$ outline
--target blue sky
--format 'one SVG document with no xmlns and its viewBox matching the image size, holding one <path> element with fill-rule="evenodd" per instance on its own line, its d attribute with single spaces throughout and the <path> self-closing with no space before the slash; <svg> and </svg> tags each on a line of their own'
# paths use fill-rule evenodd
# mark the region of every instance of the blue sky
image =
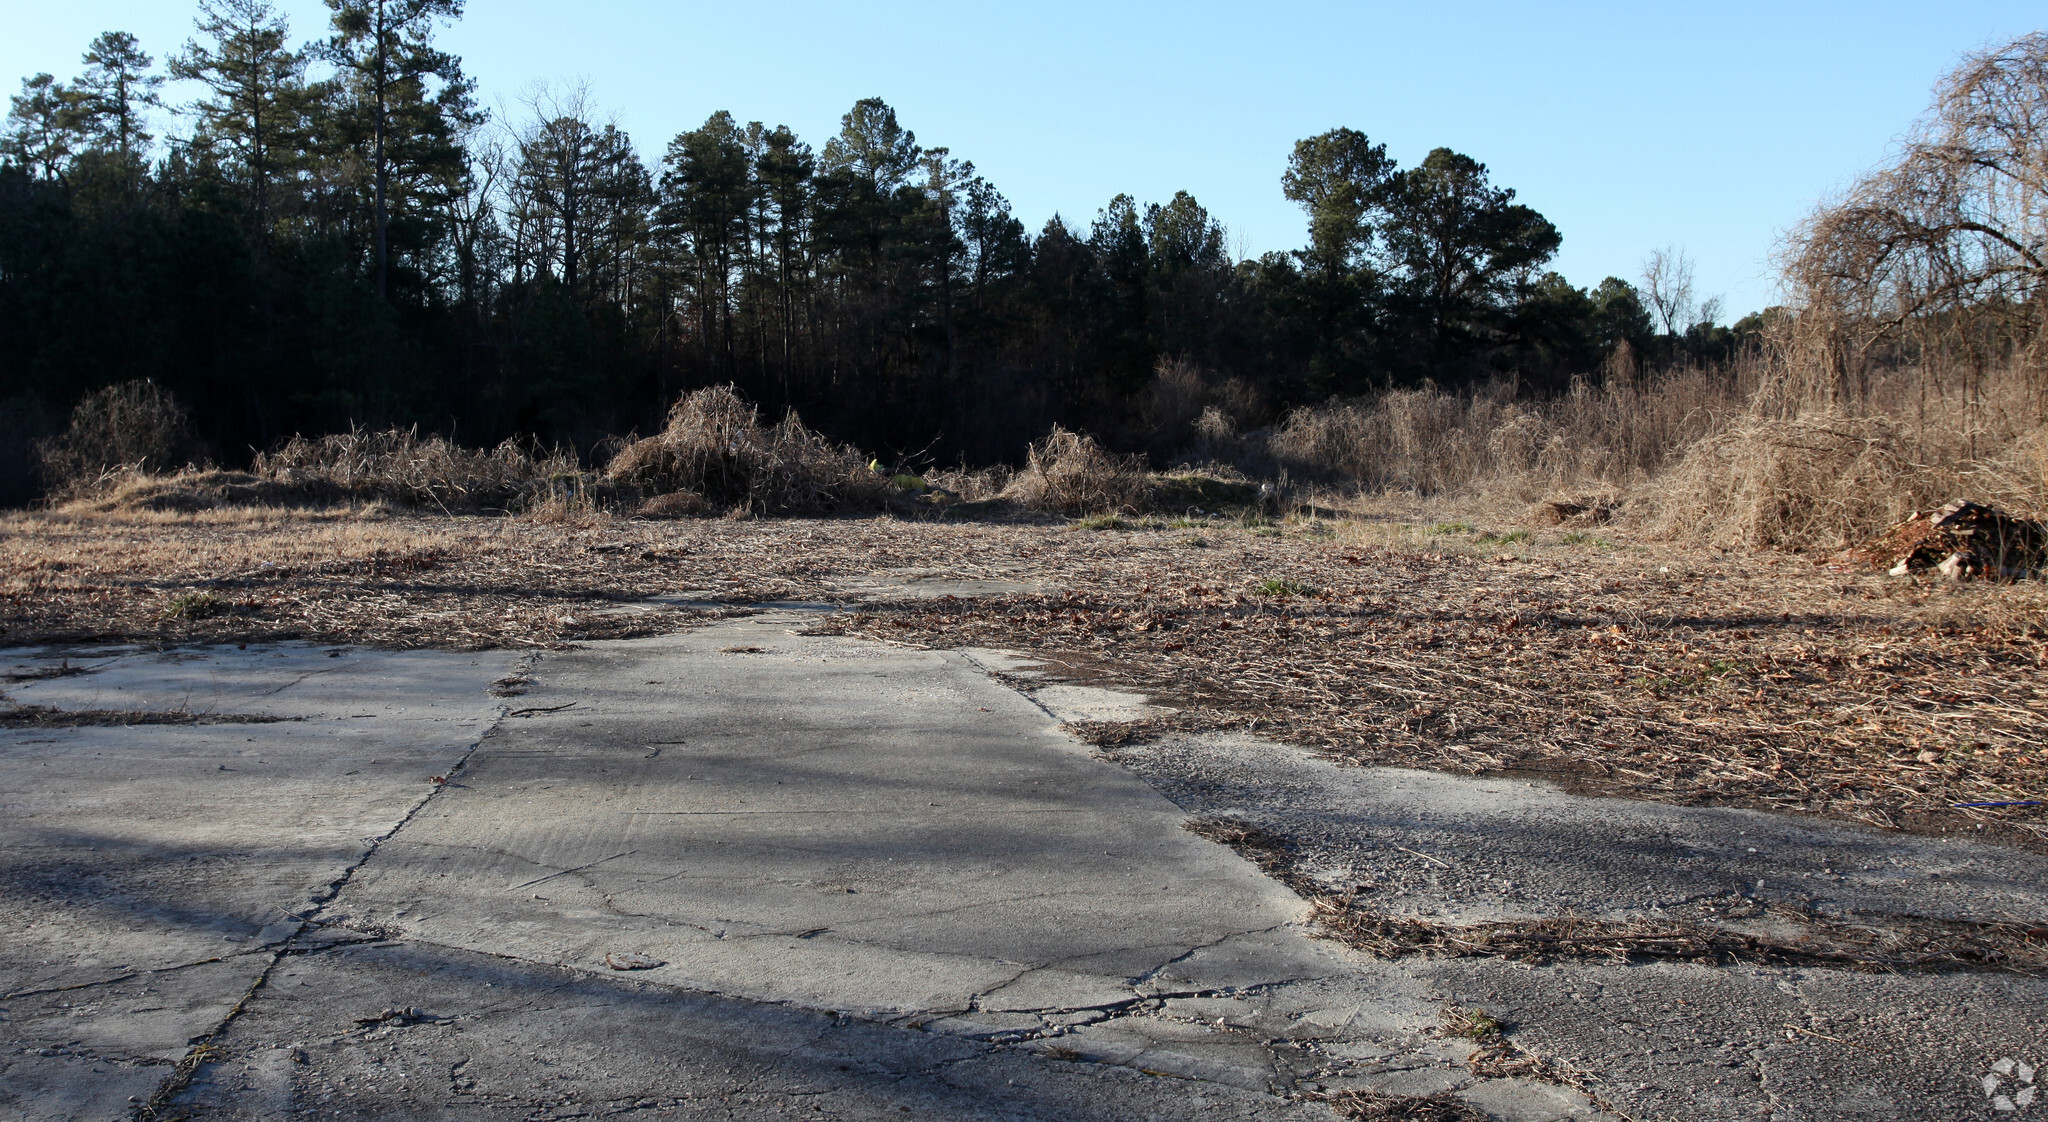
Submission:
<svg viewBox="0 0 2048 1122">
<path fill-rule="evenodd" d="M 540 0 L 470 0 L 467 16 L 442 36 L 481 82 L 485 103 L 516 109 L 520 91 L 536 81 L 589 81 L 596 104 L 613 113 L 649 157 L 717 109 L 791 128 L 820 146 L 857 97 L 881 95 L 922 140 L 974 161 L 1035 229 L 1056 211 L 1084 224 L 1116 192 L 1158 201 L 1186 188 L 1233 231 L 1233 249 L 1255 253 L 1301 245 L 1303 222 L 1277 185 L 1293 140 L 1340 125 L 1361 129 L 1409 165 L 1440 144 L 1477 158 L 1564 232 L 1557 268 L 1580 286 L 1613 274 L 1634 280 L 1651 249 L 1678 246 L 1697 262 L 1700 296 L 1722 295 L 1732 315 L 1767 305 L 1775 294 L 1770 258 L 1782 235 L 1820 200 L 1878 162 L 1926 105 L 1932 84 L 1962 53 L 2048 25 L 2039 3 L 1948 0 L 1944 3 L 1498 4 L 1040 2 L 1032 5 L 785 1 L 772 5 Z M 106 28 L 133 31 L 159 60 L 189 36 L 193 7 L 182 0 L 109 0 L 53 5 L 11 0 L 0 45 L 0 81 L 46 70 L 69 78 L 87 41 Z M 300 38 L 321 32 L 326 9 L 316 0 L 280 0 Z"/>
</svg>

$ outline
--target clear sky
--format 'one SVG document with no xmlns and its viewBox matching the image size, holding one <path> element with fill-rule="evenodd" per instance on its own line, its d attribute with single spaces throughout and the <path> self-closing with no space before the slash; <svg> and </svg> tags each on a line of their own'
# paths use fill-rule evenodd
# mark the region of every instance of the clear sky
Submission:
<svg viewBox="0 0 2048 1122">
<path fill-rule="evenodd" d="M 1772 249 L 1813 204 L 1877 163 L 1925 106 L 1933 83 L 1964 52 L 2048 26 L 2039 0 L 1721 4 L 1345 3 L 1241 4 L 1047 0 L 1032 4 L 910 3 L 707 3 L 639 0 L 470 0 L 467 16 L 441 37 L 480 81 L 485 104 L 513 109 L 530 83 L 583 80 L 653 161 L 672 136 L 718 110 L 791 128 L 819 147 L 856 98 L 881 95 L 923 142 L 975 161 L 1034 230 L 1056 211 L 1083 224 L 1118 191 L 1156 202 L 1186 188 L 1232 230 L 1234 250 L 1251 253 L 1299 247 L 1304 224 L 1277 184 L 1294 140 L 1343 124 L 1368 133 L 1406 166 L 1441 144 L 1478 158 L 1564 233 L 1557 267 L 1580 286 L 1613 274 L 1634 280 L 1651 249 L 1677 246 L 1697 261 L 1700 296 L 1724 295 L 1731 318 L 1773 300 Z M 69 78 L 89 38 L 105 29 L 131 30 L 159 60 L 189 36 L 193 6 L 182 0 L 3 1 L 0 81 L 44 70 Z M 325 31 L 320 0 L 280 0 L 301 39 Z"/>
</svg>

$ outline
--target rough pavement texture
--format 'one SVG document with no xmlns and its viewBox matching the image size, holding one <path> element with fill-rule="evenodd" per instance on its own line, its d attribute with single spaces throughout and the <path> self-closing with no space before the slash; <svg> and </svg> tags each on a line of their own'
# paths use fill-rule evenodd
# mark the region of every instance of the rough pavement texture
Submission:
<svg viewBox="0 0 2048 1122">
<path fill-rule="evenodd" d="M 1821 915 L 2041 922 L 2048 914 L 2048 856 L 1962 838 L 1918 836 L 1735 808 L 1696 807 L 1566 794 L 1547 784 L 1508 778 L 1477 778 L 1397 768 L 1337 766 L 1302 749 L 1239 736 L 1206 734 L 1117 749 L 1110 753 L 1188 810 L 1246 818 L 1283 837 L 1304 841 L 1303 870 L 1339 892 L 1360 885 L 1379 911 L 1461 922 L 1572 914 L 1618 920 L 1686 914 L 1736 901 L 1799 906 Z"/>
<path fill-rule="evenodd" d="M 2040 908 L 2040 860 L 1999 848 L 1827 828 L 1759 815 L 1575 798 L 1526 784 L 1335 767 L 1279 746 L 1208 738 L 1121 750 L 1118 768 L 1064 735 L 1058 721 L 1128 719 L 1145 700 L 1072 686 L 1012 691 L 1023 666 L 997 652 L 920 652 L 800 634 L 803 616 L 770 614 L 679 635 L 538 656 L 280 648 L 170 652 L 0 652 L 10 701 L 67 710 L 283 721 L 0 729 L 0 1041 L 0 1118 L 546 1117 L 1334 1118 L 1317 1094 L 1354 1088 L 1413 1097 L 1452 1091 L 1492 1117 L 1518 1121 L 1597 1116 L 1584 1095 L 1553 1083 L 1469 1071 L 1471 1045 L 1438 1032 L 1444 1004 L 1486 1007 L 1525 1053 L 1550 1057 L 1631 1118 L 1988 1118 L 1987 1071 L 2010 1098 L 2041 1041 L 2048 995 L 2037 980 L 1985 974 L 1890 977 L 1834 971 L 1573 962 L 1533 968 L 1496 960 L 1372 962 L 1309 934 L 1304 904 L 1235 855 L 1180 828 L 1190 812 L 1232 812 L 1286 834 L 1320 877 L 1374 884 L 1389 911 L 1461 921 L 1564 910 L 1621 917 L 1776 891 L 1862 912 L 1968 918 Z"/>
<path fill-rule="evenodd" d="M 1384 913 L 1458 923 L 1571 914 L 1611 919 L 1683 918 L 1738 930 L 1754 928 L 1760 904 L 1789 905 L 1875 927 L 1913 917 L 2037 923 L 2048 914 L 2048 858 L 1993 844 L 1891 833 L 1736 809 L 1689 807 L 1569 795 L 1526 781 L 1339 766 L 1298 748 L 1212 734 L 1120 748 L 1112 754 L 1190 812 L 1243 818 L 1295 844 L 1300 869 L 1339 891 L 1350 887 Z M 2005 1116 L 1994 1109 L 1981 1080 L 2000 1059 L 2039 1064 L 2048 1040 L 2048 981 L 2002 974 L 1952 973 L 1908 976 L 1829 969 L 1603 963 L 1595 959 L 1533 967 L 1477 958 L 1436 962 L 1420 973 L 1454 1004 L 1483 1008 L 1504 1022 L 1517 1045 L 1597 1075 L 1606 1100 L 1640 1118 L 1908 1119 Z"/>
</svg>

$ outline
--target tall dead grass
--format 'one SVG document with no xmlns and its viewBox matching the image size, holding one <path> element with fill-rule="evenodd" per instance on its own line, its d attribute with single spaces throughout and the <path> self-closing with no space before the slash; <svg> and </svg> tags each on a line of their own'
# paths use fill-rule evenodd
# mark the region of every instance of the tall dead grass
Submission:
<svg viewBox="0 0 2048 1122">
<path fill-rule="evenodd" d="M 46 495 L 59 501 L 89 494 L 115 480 L 140 473 L 162 473 L 184 465 L 199 452 L 187 408 L 171 394 L 146 379 L 112 385 L 87 395 L 74 407 L 65 432 L 36 446 L 38 466 Z"/>
<path fill-rule="evenodd" d="M 1104 449 L 1094 438 L 1055 426 L 1049 435 L 1029 448 L 1025 467 L 1012 478 L 1002 496 L 1033 510 L 1070 515 L 1129 512 L 1144 508 L 1151 493 L 1151 483 L 1141 457 L 1116 455 Z"/>
<path fill-rule="evenodd" d="M 760 423 L 757 407 L 745 401 L 732 386 L 713 386 L 687 394 L 672 408 L 662 431 L 650 437 L 627 442 L 613 455 L 602 474 L 612 486 L 638 491 L 646 500 L 641 509 L 647 514 L 684 514 L 716 509 L 772 514 L 879 508 L 887 503 L 890 481 L 857 449 L 833 442 L 804 426 L 793 413 L 773 426 Z"/>
<path fill-rule="evenodd" d="M 1996 505 L 2023 517 L 2048 518 L 2048 427 L 2032 397 L 2029 375 L 2018 368 L 1991 372 L 1967 386 L 1917 367 L 1880 374 L 1862 394 L 1828 401 L 1766 385 L 1733 423 L 1688 447 L 1669 473 L 1650 490 L 1658 512 L 1650 529 L 1658 535 L 1738 548 L 1833 549 L 1867 538 L 1918 510 L 1933 509 L 1959 497 Z"/>
<path fill-rule="evenodd" d="M 1742 410 L 1756 375 L 1748 363 L 1721 370 L 1686 368 L 1645 379 L 1599 385 L 1580 380 L 1564 395 L 1548 401 L 1519 400 L 1505 384 L 1456 393 L 1432 386 L 1293 410 L 1266 439 L 1263 457 L 1293 478 L 1378 492 L 1399 491 L 1425 496 L 1451 494 L 1480 487 L 1508 491 L 1524 502 L 1561 490 L 1633 488 L 1660 473 L 1692 443 L 1718 430 Z"/>
<path fill-rule="evenodd" d="M 387 502 L 452 511 L 524 510 L 555 490 L 574 489 L 582 476 L 574 454 L 560 449 L 548 451 L 510 440 L 490 449 L 468 449 L 438 434 L 421 435 L 417 429 L 360 430 L 314 437 L 295 436 L 274 451 L 257 455 L 250 474 L 289 493 L 313 498 Z"/>
</svg>

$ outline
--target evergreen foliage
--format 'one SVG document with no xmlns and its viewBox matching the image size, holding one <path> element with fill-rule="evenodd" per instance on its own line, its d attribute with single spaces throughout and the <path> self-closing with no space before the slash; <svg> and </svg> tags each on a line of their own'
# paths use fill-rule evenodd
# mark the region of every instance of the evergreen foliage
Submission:
<svg viewBox="0 0 2048 1122">
<path fill-rule="evenodd" d="M 33 75 L 12 100 L 0 160 L 0 400 L 38 401 L 54 416 L 104 386 L 145 379 L 188 405 L 198 440 L 229 462 L 302 434 L 413 424 L 479 447 L 522 436 L 592 448 L 605 433 L 659 430 L 667 405 L 692 388 L 732 384 L 773 418 L 795 409 L 829 437 L 902 458 L 1017 462 L 1055 424 L 1093 433 L 1114 449 L 1142 449 L 1163 368 L 1188 385 L 1189 409 L 1231 401 L 1230 426 L 1258 426 L 1293 404 L 1430 381 L 1450 387 L 1509 376 L 1534 393 L 1652 359 L 1720 357 L 1738 337 L 1711 324 L 1658 334 L 1636 288 L 1614 277 L 1586 291 L 1545 270 L 1562 235 L 1472 158 L 1441 148 L 1406 170 L 1365 134 L 1342 128 L 1299 142 L 1279 185 L 1307 214 L 1305 249 L 1237 261 L 1222 225 L 1188 192 L 1154 204 L 1119 194 L 1083 227 L 1057 217 L 1034 236 L 972 163 L 922 142 L 879 97 L 858 101 L 822 146 L 721 110 L 669 143 L 655 166 L 577 90 L 535 93 L 516 121 L 488 122 L 460 60 L 435 45 L 436 32 L 461 14 L 460 0 L 327 0 L 332 26 L 302 48 L 268 0 L 201 0 L 193 38 L 170 57 L 167 71 L 204 91 L 194 104 L 164 107 L 152 58 L 125 32 L 94 39 L 76 80 Z"/>
</svg>

